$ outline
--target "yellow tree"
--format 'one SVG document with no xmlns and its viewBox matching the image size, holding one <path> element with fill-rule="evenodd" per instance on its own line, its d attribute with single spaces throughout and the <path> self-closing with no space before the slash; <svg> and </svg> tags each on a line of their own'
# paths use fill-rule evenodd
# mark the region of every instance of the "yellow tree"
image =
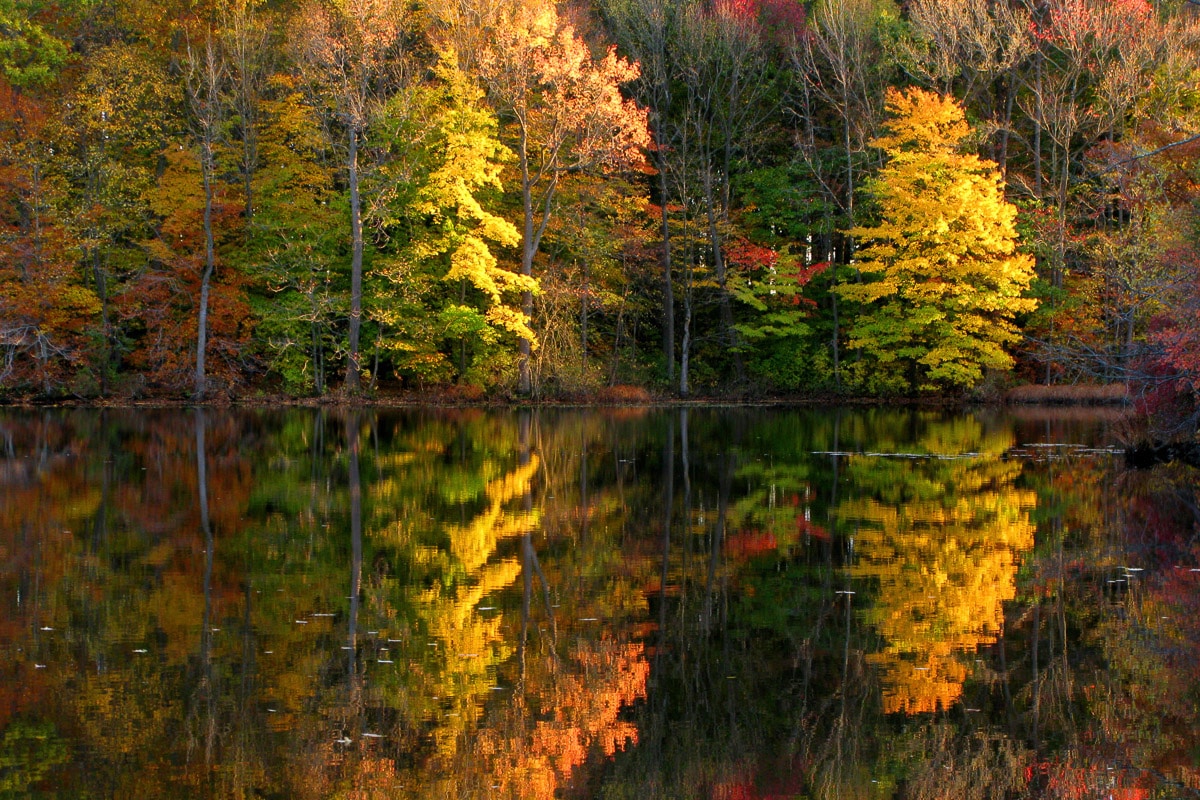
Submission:
<svg viewBox="0 0 1200 800">
<path fill-rule="evenodd" d="M 859 252 L 863 282 L 839 286 L 836 291 L 845 299 L 862 303 L 863 309 L 851 331 L 850 346 L 861 350 L 866 357 L 858 365 L 858 381 L 869 391 L 896 392 L 968 389 L 979 383 L 987 369 L 1011 369 L 1013 359 L 1003 348 L 1017 339 L 1014 315 L 1033 310 L 1036 301 L 1021 296 L 1033 279 L 1033 258 L 1017 252 L 1016 209 L 1003 197 L 1002 180 L 993 162 L 959 151 L 970 132 L 961 107 L 952 99 L 919 89 L 888 91 L 887 106 L 891 116 L 883 135 L 871 143 L 885 152 L 889 161 L 869 187 L 881 210 L 879 224 L 854 228 L 852 234 L 869 244 Z"/>
<path fill-rule="evenodd" d="M 493 252 L 497 247 L 514 248 L 521 242 L 516 226 L 489 210 L 487 201 L 502 191 L 500 175 L 504 162 L 512 160 L 512 154 L 497 140 L 498 119 L 484 104 L 484 93 L 457 65 L 457 55 L 451 49 L 441 54 L 429 85 L 414 88 L 385 108 L 382 134 L 392 158 L 378 170 L 384 184 L 381 220 L 400 244 L 397 256 L 378 272 L 388 282 L 368 306 L 368 315 L 393 334 L 388 341 L 397 369 L 425 378 L 442 379 L 450 372 L 445 343 L 459 341 L 458 380 L 467 380 L 467 340 L 474 340 L 480 347 L 475 356 L 477 372 L 502 336 L 532 338 L 528 318 L 513 304 L 520 292 L 538 290 L 535 280 L 506 268 Z"/>
</svg>

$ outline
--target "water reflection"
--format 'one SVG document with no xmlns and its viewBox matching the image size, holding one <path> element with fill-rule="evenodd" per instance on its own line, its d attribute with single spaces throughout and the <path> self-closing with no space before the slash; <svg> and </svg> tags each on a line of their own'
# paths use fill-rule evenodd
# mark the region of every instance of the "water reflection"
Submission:
<svg viewBox="0 0 1200 800">
<path fill-rule="evenodd" d="M 1003 604 L 1016 596 L 1015 578 L 1022 555 L 1033 548 L 1035 493 L 1015 487 L 1023 466 L 1003 458 L 1015 443 L 1011 430 L 1000 426 L 987 430 L 974 416 L 947 420 L 921 413 L 913 418 L 907 442 L 881 442 L 893 452 L 849 456 L 846 473 L 854 494 L 840 503 L 837 516 L 849 533 L 850 561 L 847 571 L 870 595 L 864 616 L 883 638 L 882 648 L 867 655 L 870 662 L 882 666 L 883 711 L 917 713 L 949 709 L 959 699 L 979 648 L 994 642 L 1003 630 Z"/>
<path fill-rule="evenodd" d="M 1105 451 L 1104 423 L 888 410 L 766 412 L 690 409 L 652 412 L 100 411 L 0 412 L 0 797 L 278 797 L 956 797 L 1182 796 L 1200 791 L 1192 749 L 1200 734 L 1197 710 L 1200 575 L 1194 474 L 1184 471 L 1124 472 Z"/>
</svg>

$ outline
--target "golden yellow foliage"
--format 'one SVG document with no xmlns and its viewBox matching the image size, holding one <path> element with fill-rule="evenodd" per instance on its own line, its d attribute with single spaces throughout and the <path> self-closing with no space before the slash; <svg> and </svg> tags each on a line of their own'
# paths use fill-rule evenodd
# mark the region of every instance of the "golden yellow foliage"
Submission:
<svg viewBox="0 0 1200 800">
<path fill-rule="evenodd" d="M 855 526 L 854 546 L 855 560 L 848 573 L 877 587 L 874 602 L 864 615 L 884 639 L 883 649 L 867 658 L 881 667 L 885 712 L 922 713 L 948 708 L 960 697 L 968 671 L 963 659 L 1001 634 L 1004 602 L 1015 598 L 1015 578 L 1021 555 L 1033 548 L 1034 525 L 1029 516 L 1036 503 L 1035 493 L 1014 486 L 1022 465 L 1002 459 L 994 437 L 986 440 L 981 431 L 955 455 L 945 454 L 947 439 L 958 439 L 962 431 L 947 437 L 942 425 L 931 425 L 928 437 L 931 455 L 925 458 L 853 457 L 848 472 L 860 491 L 839 506 L 839 518 Z"/>
<path fill-rule="evenodd" d="M 994 163 L 960 151 L 970 130 L 960 106 L 952 99 L 918 89 L 888 92 L 887 107 L 892 115 L 883 135 L 871 143 L 885 152 L 889 160 L 871 186 L 883 217 L 877 225 L 855 228 L 851 233 L 868 243 L 858 254 L 864 281 L 839 285 L 837 290 L 844 298 L 864 304 L 852 330 L 849 344 L 870 356 L 858 365 L 860 380 L 869 391 L 898 392 L 974 387 L 988 369 L 1010 369 L 1013 361 L 1003 348 L 1017 340 L 1014 315 L 1035 309 L 1036 301 L 1022 296 L 1033 279 L 1033 258 L 1017 251 L 1016 208 L 1004 198 L 1002 180 Z"/>
</svg>

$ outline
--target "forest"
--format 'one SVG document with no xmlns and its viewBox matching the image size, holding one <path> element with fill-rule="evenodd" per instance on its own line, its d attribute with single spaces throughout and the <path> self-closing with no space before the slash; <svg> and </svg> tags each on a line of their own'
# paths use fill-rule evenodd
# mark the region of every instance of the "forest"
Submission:
<svg viewBox="0 0 1200 800">
<path fill-rule="evenodd" d="M 469 400 L 643 395 L 687 397 L 997 397 L 1016 385 L 1127 387 L 1145 409 L 1194 428 L 1200 368 L 1200 3 L 1178 0 L 408 0 L 0 0 L 0 401 L 432 396 Z"/>
</svg>

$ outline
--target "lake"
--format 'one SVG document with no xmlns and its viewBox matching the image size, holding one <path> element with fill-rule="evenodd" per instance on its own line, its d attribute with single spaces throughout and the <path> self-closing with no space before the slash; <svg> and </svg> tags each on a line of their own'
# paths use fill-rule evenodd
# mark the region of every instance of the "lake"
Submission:
<svg viewBox="0 0 1200 800">
<path fill-rule="evenodd" d="M 1200 796 L 1200 563 L 1196 472 L 1187 468 L 1125 469 L 1116 415 L 1097 412 L 693 408 L 578 410 L 0 410 L 0 798 L 156 798 L 1144 798 Z"/>
</svg>

